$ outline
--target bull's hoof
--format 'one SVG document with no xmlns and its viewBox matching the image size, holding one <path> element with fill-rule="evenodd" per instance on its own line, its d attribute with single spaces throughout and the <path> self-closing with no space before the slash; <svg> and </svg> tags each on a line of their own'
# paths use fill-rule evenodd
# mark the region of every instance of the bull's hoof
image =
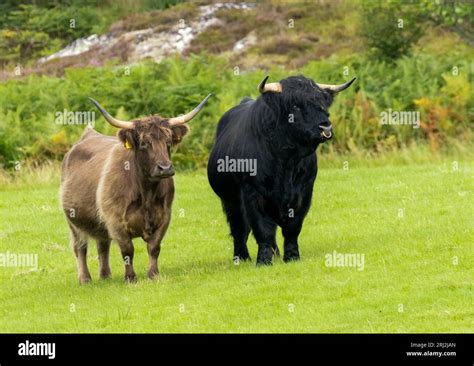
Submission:
<svg viewBox="0 0 474 366">
<path fill-rule="evenodd" d="M 237 262 L 242 262 L 251 261 L 251 258 L 249 254 L 247 253 L 248 254 L 243 254 L 235 255 L 233 258 L 234 263 Z"/>
<path fill-rule="evenodd" d="M 272 265 L 273 256 L 274 252 L 272 246 L 267 246 L 263 247 L 262 245 L 259 245 L 259 248 L 257 258 L 257 266 L 262 265 Z"/>
<path fill-rule="evenodd" d="M 136 274 L 133 272 L 129 274 L 126 274 L 125 277 L 125 282 L 129 283 L 133 283 L 137 282 Z"/>
<path fill-rule="evenodd" d="M 269 258 L 257 258 L 257 262 L 256 265 L 259 266 L 270 266 L 274 263 L 272 263 L 272 259 L 271 257 Z"/>
<path fill-rule="evenodd" d="M 299 254 L 294 254 L 296 255 L 285 255 L 283 258 L 283 260 L 285 263 L 295 261 L 299 261 L 300 259 L 300 258 Z"/>
</svg>

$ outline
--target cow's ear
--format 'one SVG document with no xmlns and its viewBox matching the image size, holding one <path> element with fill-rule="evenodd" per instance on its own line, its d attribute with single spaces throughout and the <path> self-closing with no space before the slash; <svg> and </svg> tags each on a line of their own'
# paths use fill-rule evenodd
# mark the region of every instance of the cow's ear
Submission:
<svg viewBox="0 0 474 366">
<path fill-rule="evenodd" d="M 190 130 L 189 126 L 186 124 L 181 125 L 175 126 L 171 128 L 172 132 L 172 140 L 173 144 L 177 144 L 181 142 L 181 141 L 184 137 Z"/>
<path fill-rule="evenodd" d="M 121 129 L 118 134 L 118 136 L 120 140 L 123 144 L 125 149 L 129 150 L 134 148 L 136 144 L 135 143 L 134 134 L 134 130 L 125 129 Z"/>
</svg>

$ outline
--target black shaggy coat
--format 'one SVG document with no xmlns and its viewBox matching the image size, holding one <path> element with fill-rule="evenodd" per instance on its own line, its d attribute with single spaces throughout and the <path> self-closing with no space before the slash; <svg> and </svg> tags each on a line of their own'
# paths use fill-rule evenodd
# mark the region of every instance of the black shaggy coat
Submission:
<svg viewBox="0 0 474 366">
<path fill-rule="evenodd" d="M 250 259 L 247 244 L 248 234 L 252 231 L 259 246 L 257 264 L 271 264 L 273 255 L 280 255 L 275 238 L 277 225 L 281 227 L 284 238 L 284 261 L 299 259 L 298 238 L 306 215 L 310 207 L 313 188 L 317 173 L 317 159 L 315 151 L 318 145 L 326 140 L 321 135 L 321 126 L 330 126 L 328 110 L 334 96 L 329 92 L 319 89 L 312 80 L 300 76 L 286 79 L 281 82 L 283 93 L 268 92 L 263 94 L 256 100 L 245 98 L 241 103 L 224 114 L 218 125 L 215 143 L 210 155 L 208 167 L 208 176 L 211 187 L 220 198 L 230 227 L 231 234 L 234 240 L 234 256 L 242 260 Z M 219 159 L 255 159 L 257 166 L 256 174 L 252 175 L 247 172 L 222 172 L 217 169 Z"/>
</svg>

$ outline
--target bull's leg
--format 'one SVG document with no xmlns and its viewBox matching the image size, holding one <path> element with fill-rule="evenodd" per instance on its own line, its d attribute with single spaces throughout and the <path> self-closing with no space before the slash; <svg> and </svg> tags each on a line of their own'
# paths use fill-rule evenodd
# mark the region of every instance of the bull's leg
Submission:
<svg viewBox="0 0 474 366">
<path fill-rule="evenodd" d="M 252 231 L 257 242 L 258 246 L 257 265 L 272 265 L 272 258 L 274 254 L 274 248 L 277 247 L 275 236 L 276 234 L 276 224 L 270 219 L 261 217 L 251 221 Z"/>
<path fill-rule="evenodd" d="M 111 271 L 109 263 L 109 255 L 111 242 L 110 239 L 106 239 L 102 240 L 97 240 L 97 247 L 99 259 L 99 274 L 101 279 L 105 279 L 110 277 L 111 275 Z"/>
<path fill-rule="evenodd" d="M 232 202 L 223 200 L 222 203 L 230 228 L 231 236 L 233 237 L 234 245 L 234 260 L 237 258 L 244 261 L 251 260 L 251 258 L 248 251 L 247 242 L 250 231 L 250 227 L 245 216 L 244 208 L 240 200 Z"/>
<path fill-rule="evenodd" d="M 133 266 L 134 248 L 132 240 L 128 238 L 129 239 L 123 239 L 117 240 L 120 248 L 125 267 L 125 273 L 124 277 L 126 282 L 136 282 L 136 275 Z"/>
<path fill-rule="evenodd" d="M 258 246 L 257 265 L 271 265 L 275 247 L 277 247 L 275 236 L 276 234 L 276 223 L 256 205 L 257 200 L 253 197 L 249 197 L 244 201 L 247 215 L 253 234 L 257 242 Z"/>
<path fill-rule="evenodd" d="M 282 227 L 282 233 L 284 237 L 284 253 L 283 260 L 286 262 L 292 261 L 300 259 L 298 243 L 298 237 L 301 231 L 302 226 L 302 222 L 292 222 Z"/>
<path fill-rule="evenodd" d="M 302 192 L 303 197 L 301 206 L 296 209 L 294 213 L 294 217 L 288 218 L 282 226 L 282 232 L 284 239 L 284 253 L 283 260 L 286 262 L 292 261 L 300 259 L 298 243 L 298 237 L 301 231 L 304 219 L 309 209 L 311 201 L 312 195 L 312 184 L 306 191 Z"/>
<path fill-rule="evenodd" d="M 78 268 L 78 275 L 80 284 L 85 284 L 91 281 L 91 276 L 87 264 L 87 244 L 88 244 L 86 236 L 77 229 L 70 224 L 71 242 L 77 260 Z"/>
</svg>

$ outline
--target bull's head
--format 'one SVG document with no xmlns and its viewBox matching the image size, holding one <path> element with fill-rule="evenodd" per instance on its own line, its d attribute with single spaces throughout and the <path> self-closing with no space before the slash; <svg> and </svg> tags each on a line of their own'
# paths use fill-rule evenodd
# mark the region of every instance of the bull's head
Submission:
<svg viewBox="0 0 474 366">
<path fill-rule="evenodd" d="M 123 144 L 124 148 L 133 152 L 139 168 L 143 173 L 146 178 L 152 181 L 156 181 L 162 178 L 167 178 L 174 175 L 174 169 L 171 160 L 171 147 L 179 143 L 182 139 L 189 131 L 187 123 L 198 114 L 211 95 L 210 93 L 194 110 L 182 116 L 170 118 L 163 118 L 158 115 L 154 115 L 130 121 L 125 121 L 119 120 L 113 117 L 93 98 L 89 98 L 92 102 L 99 110 L 107 121 L 113 126 L 120 129 L 118 133 L 118 137 Z"/>
<path fill-rule="evenodd" d="M 329 117 L 328 109 L 332 103 L 335 95 L 339 92 L 347 88 L 354 82 L 355 78 L 343 84 L 339 85 L 317 84 L 314 81 L 303 76 L 289 77 L 277 83 L 266 83 L 268 76 L 259 84 L 258 88 L 264 99 L 271 108 L 278 111 L 278 114 L 284 121 L 292 123 L 283 123 L 284 132 L 287 137 L 293 138 L 302 143 L 307 143 L 313 146 L 331 139 L 333 135 L 332 126 Z"/>
</svg>

